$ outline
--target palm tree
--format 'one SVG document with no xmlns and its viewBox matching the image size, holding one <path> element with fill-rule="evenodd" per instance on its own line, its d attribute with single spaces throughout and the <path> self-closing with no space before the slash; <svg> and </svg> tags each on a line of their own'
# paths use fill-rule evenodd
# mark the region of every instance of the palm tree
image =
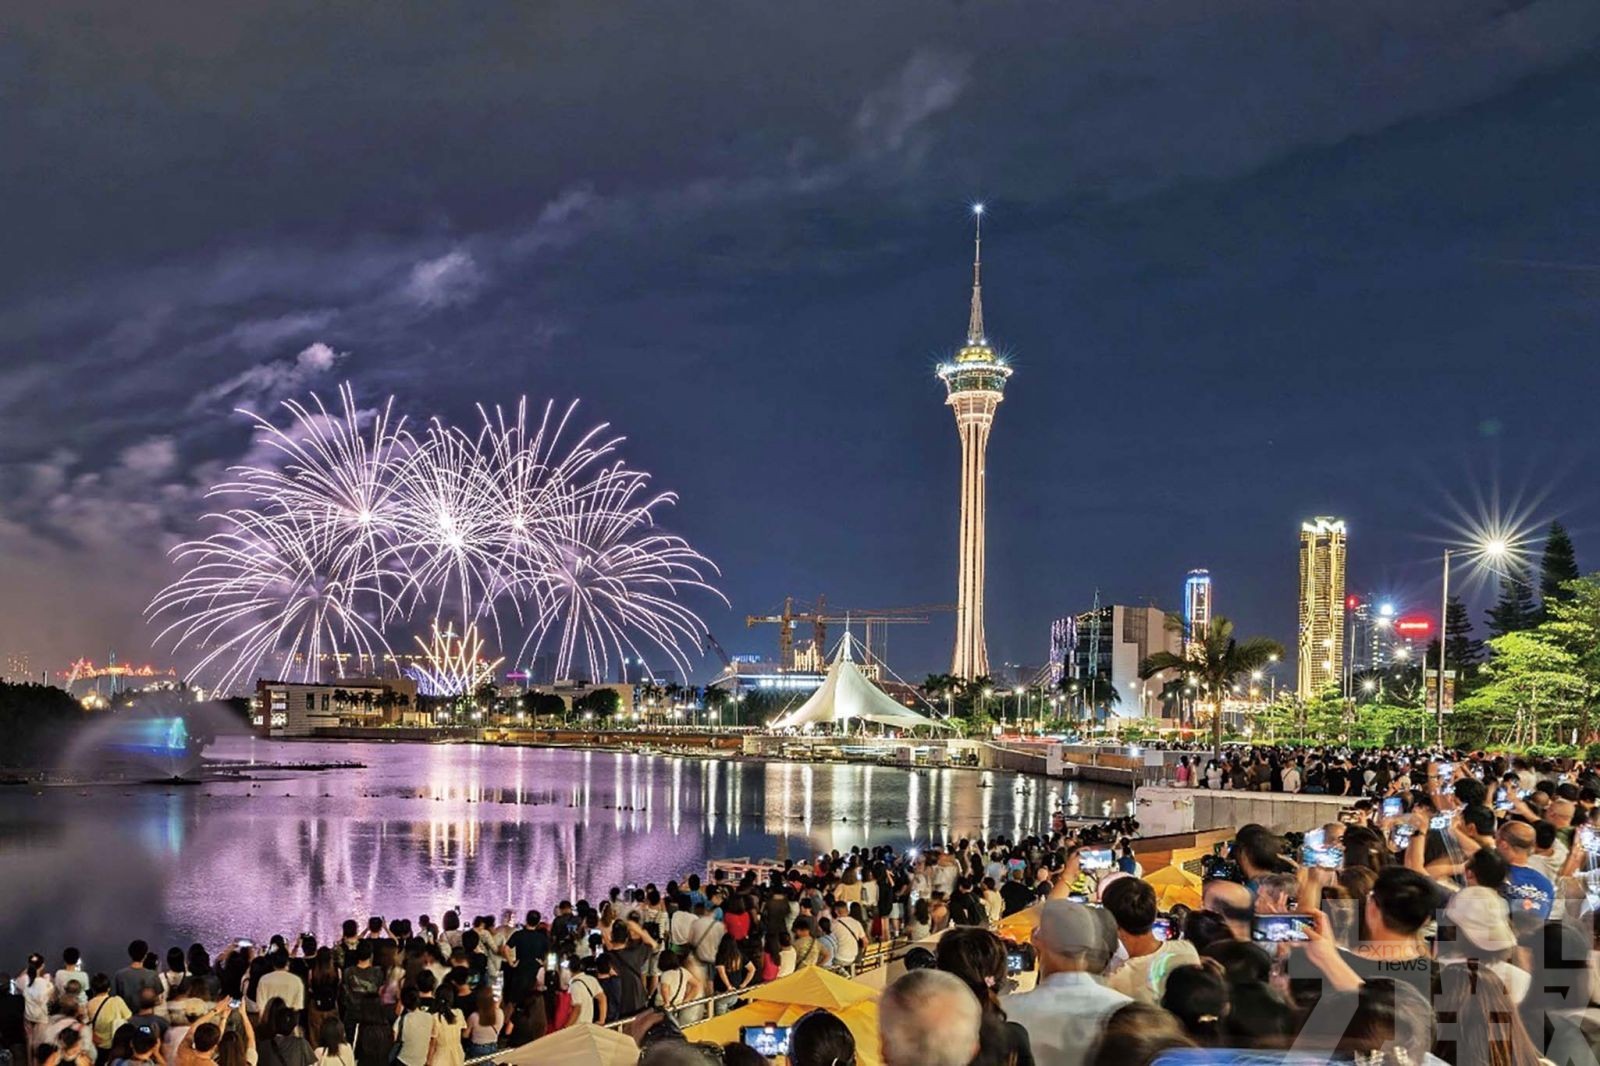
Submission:
<svg viewBox="0 0 1600 1066">
<path fill-rule="evenodd" d="M 1263 637 L 1235 640 L 1233 621 L 1221 616 L 1214 616 L 1201 639 L 1192 641 L 1184 653 L 1157 652 L 1140 663 L 1139 676 L 1147 679 L 1160 672 L 1171 670 L 1197 683 L 1213 704 L 1213 755 L 1220 758 L 1222 737 L 1222 700 L 1238 679 L 1264 668 L 1277 657 L 1285 655 L 1284 648 L 1276 641 Z"/>
</svg>

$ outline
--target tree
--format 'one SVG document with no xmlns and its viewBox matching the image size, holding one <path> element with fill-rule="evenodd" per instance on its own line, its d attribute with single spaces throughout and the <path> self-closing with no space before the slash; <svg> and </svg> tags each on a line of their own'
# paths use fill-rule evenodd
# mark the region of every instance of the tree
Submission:
<svg viewBox="0 0 1600 1066">
<path fill-rule="evenodd" d="M 1451 597 L 1448 602 L 1444 624 L 1446 668 L 1456 670 L 1460 679 L 1475 677 L 1484 656 L 1483 643 L 1473 637 L 1470 616 L 1465 604 L 1458 597 Z M 1426 656 L 1426 669 L 1433 670 L 1438 668 L 1439 643 L 1437 639 L 1430 643 Z"/>
<path fill-rule="evenodd" d="M 1139 675 L 1144 679 L 1169 669 L 1197 681 L 1202 693 L 1212 704 L 1214 754 L 1220 757 L 1222 737 L 1222 702 L 1230 692 L 1235 681 L 1267 666 L 1277 657 L 1285 655 L 1284 648 L 1276 641 L 1263 637 L 1235 640 L 1233 621 L 1221 616 L 1214 616 L 1202 639 L 1191 642 L 1184 653 L 1158 652 L 1145 659 L 1139 666 Z"/>
<path fill-rule="evenodd" d="M 1573 542 L 1560 522 L 1554 520 L 1550 525 L 1542 555 L 1540 575 L 1541 616 L 1547 618 L 1553 603 L 1570 599 L 1572 592 L 1566 588 L 1567 583 L 1578 580 L 1580 576 L 1576 560 Z"/>
<path fill-rule="evenodd" d="M 1586 685 L 1577 725 L 1580 743 L 1588 743 L 1594 739 L 1594 713 L 1600 701 L 1600 574 L 1563 583 L 1563 597 L 1545 601 L 1550 617 L 1539 630 L 1573 656 L 1579 673 Z"/>
<path fill-rule="evenodd" d="M 1587 690 L 1576 656 L 1555 642 L 1547 632 L 1512 632 L 1489 640 L 1494 656 L 1484 669 L 1486 683 L 1461 702 L 1461 710 L 1477 718 L 1488 740 L 1515 745 L 1537 745 L 1541 725 L 1553 730 L 1576 725 Z"/>
<path fill-rule="evenodd" d="M 617 690 L 610 688 L 595 688 L 574 700 L 573 707 L 574 712 L 593 714 L 595 718 L 600 719 L 614 716 L 619 710 L 621 701 Z"/>
<path fill-rule="evenodd" d="M 703 703 L 708 714 L 716 714 L 719 724 L 737 724 L 729 722 L 722 722 L 721 713 L 732 704 L 732 698 L 729 692 L 725 689 L 713 686 L 707 686 L 704 691 Z"/>
<path fill-rule="evenodd" d="M 1500 576 L 1500 595 L 1495 605 L 1486 612 L 1491 638 L 1532 629 L 1539 622 L 1538 611 L 1533 594 L 1533 588 L 1524 567 L 1512 563 Z"/>
</svg>

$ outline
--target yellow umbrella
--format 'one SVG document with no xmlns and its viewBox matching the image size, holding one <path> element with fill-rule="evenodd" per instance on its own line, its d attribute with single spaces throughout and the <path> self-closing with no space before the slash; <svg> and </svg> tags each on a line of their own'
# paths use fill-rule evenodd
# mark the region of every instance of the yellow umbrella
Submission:
<svg viewBox="0 0 1600 1066">
<path fill-rule="evenodd" d="M 1144 880 L 1156 890 L 1158 908 L 1169 911 L 1175 905 L 1182 904 L 1191 908 L 1199 908 L 1202 904 L 1203 879 L 1176 865 L 1170 865 L 1147 875 Z"/>
<path fill-rule="evenodd" d="M 683 1033 L 688 1041 L 724 1044 L 741 1041 L 743 1027 L 771 1024 L 778 1026 L 792 1025 L 816 1007 L 797 1004 L 785 1004 L 769 1002 L 753 1002 L 725 1014 L 686 1028 Z M 864 1000 L 844 1008 L 830 1011 L 848 1027 L 855 1041 L 857 1066 L 880 1066 L 877 1003 L 873 1000 Z"/>
<path fill-rule="evenodd" d="M 1030 940 L 1032 932 L 1038 925 L 1040 907 L 1030 906 L 1024 909 L 1002 918 L 997 927 L 997 934 L 1004 939 L 1019 943 L 1026 943 Z"/>
<path fill-rule="evenodd" d="M 746 998 L 759 1002 L 800 1005 L 809 1008 L 823 1008 L 836 1011 L 863 1001 L 877 999 L 878 991 L 858 982 L 815 966 L 808 966 L 792 974 L 752 989 Z"/>
<path fill-rule="evenodd" d="M 724 1044 L 740 1040 L 742 1027 L 771 1024 L 781 1026 L 791 1025 L 813 1009 L 825 1009 L 839 1017 L 850 1029 L 856 1041 L 857 1061 L 861 1066 L 878 1066 L 877 998 L 880 990 L 816 967 L 806 967 L 793 974 L 754 988 L 747 995 L 749 1002 L 745 1006 L 686 1028 L 685 1035 L 689 1040 Z"/>
<path fill-rule="evenodd" d="M 576 1024 L 541 1039 L 494 1055 L 495 1061 L 508 1066 L 532 1066 L 535 1062 L 541 1066 L 633 1066 L 639 1058 L 639 1047 L 627 1034 L 590 1024 Z"/>
</svg>

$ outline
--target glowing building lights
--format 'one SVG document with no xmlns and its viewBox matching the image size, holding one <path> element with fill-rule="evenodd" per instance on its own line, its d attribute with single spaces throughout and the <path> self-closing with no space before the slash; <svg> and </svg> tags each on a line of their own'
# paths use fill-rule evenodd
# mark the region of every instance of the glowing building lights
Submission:
<svg viewBox="0 0 1600 1066">
<path fill-rule="evenodd" d="M 947 387 L 947 404 L 955 414 L 962 449 L 956 634 L 951 673 L 957 677 L 971 678 L 989 674 L 984 625 L 986 494 L 985 460 L 990 427 L 1012 370 L 987 342 L 982 313 L 981 288 L 981 224 L 983 204 L 974 204 L 975 250 L 967 340 L 953 361 L 939 365 L 937 374 Z"/>
</svg>

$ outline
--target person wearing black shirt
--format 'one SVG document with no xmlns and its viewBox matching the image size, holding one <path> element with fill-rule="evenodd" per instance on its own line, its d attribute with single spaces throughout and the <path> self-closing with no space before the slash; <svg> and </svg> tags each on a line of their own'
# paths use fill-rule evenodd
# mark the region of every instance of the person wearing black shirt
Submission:
<svg viewBox="0 0 1600 1066">
<path fill-rule="evenodd" d="M 542 915 L 536 910 L 531 910 L 526 914 L 525 924 L 508 938 L 506 947 L 516 964 L 503 967 L 505 990 L 502 1001 L 515 1003 L 520 1002 L 524 993 L 534 987 L 539 970 L 544 964 L 551 944 L 548 932 L 542 926 Z"/>
<path fill-rule="evenodd" d="M 1020 871 L 1012 870 L 1000 890 L 1004 908 L 1003 915 L 1008 916 L 1026 908 L 1032 904 L 1036 898 L 1033 892 L 1022 882 Z"/>
<path fill-rule="evenodd" d="M 606 942 L 606 955 L 614 970 L 617 978 L 616 997 L 612 1000 L 611 991 L 607 988 L 608 1004 L 615 1002 L 617 1009 L 616 1018 L 628 1017 L 639 1012 L 646 1004 L 644 975 L 650 956 L 658 947 L 657 942 L 634 920 L 614 922 Z"/>
</svg>

